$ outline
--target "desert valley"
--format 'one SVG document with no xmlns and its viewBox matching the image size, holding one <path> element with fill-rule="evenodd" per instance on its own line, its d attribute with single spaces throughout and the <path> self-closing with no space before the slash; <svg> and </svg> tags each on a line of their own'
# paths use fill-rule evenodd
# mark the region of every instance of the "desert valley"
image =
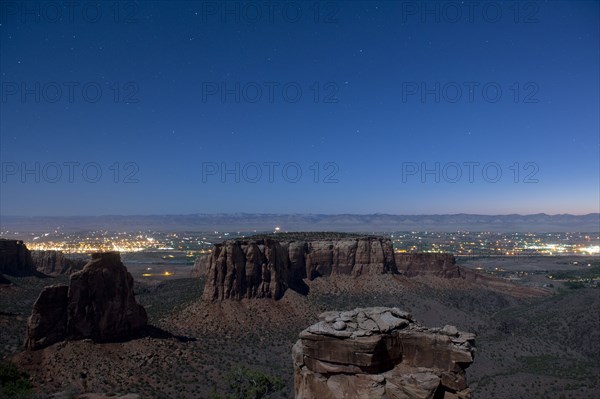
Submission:
<svg viewBox="0 0 600 399">
<path fill-rule="evenodd" d="M 123 264 L 118 253 L 98 253 L 90 259 L 78 259 L 59 253 L 30 251 L 19 241 L 2 240 L 1 264 L 5 280 L 0 289 L 2 354 L 5 364 L 21 371 L 24 397 L 40 398 L 111 397 L 136 398 L 221 398 L 260 376 L 266 389 L 261 397 L 338 398 L 344 387 L 353 398 L 594 398 L 597 391 L 600 347 L 598 277 L 600 263 L 596 257 L 534 257 L 517 261 L 505 257 L 457 259 L 449 254 L 395 252 L 390 239 L 380 236 L 340 233 L 286 233 L 250 236 L 217 243 L 208 254 L 199 256 L 187 275 L 172 279 L 132 278 L 142 266 Z M 508 278 L 484 272 L 500 268 L 522 278 Z"/>
</svg>

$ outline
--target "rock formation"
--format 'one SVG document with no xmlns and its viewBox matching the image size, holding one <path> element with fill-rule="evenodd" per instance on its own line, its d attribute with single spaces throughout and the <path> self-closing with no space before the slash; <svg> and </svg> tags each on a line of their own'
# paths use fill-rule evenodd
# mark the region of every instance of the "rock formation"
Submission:
<svg viewBox="0 0 600 399">
<path fill-rule="evenodd" d="M 17 240 L 0 239 L 0 274 L 3 274 L 15 276 L 25 276 L 34 274 L 35 270 L 34 264 L 30 253 L 23 241 Z"/>
<path fill-rule="evenodd" d="M 31 255 L 34 266 L 37 271 L 47 275 L 56 275 L 65 274 L 69 275 L 82 269 L 88 261 L 84 259 L 79 259 L 73 260 L 66 257 L 61 251 L 47 250 L 32 250 Z"/>
<path fill-rule="evenodd" d="M 301 283 L 304 278 L 311 280 L 317 277 L 339 274 L 354 275 L 392 273 L 396 272 L 392 243 L 389 239 L 371 236 L 363 237 L 284 241 L 269 238 L 261 239 L 242 239 L 227 241 L 221 244 L 216 244 L 207 261 L 208 268 L 206 274 L 207 278 L 203 296 L 205 300 L 215 300 L 265 297 L 279 299 L 288 287 Z"/>
<path fill-rule="evenodd" d="M 292 351 L 294 367 L 295 399 L 356 399 L 360 398 L 379 399 L 389 398 L 416 399 L 462 399 L 471 398 L 465 375 L 465 369 L 473 362 L 475 334 L 461 332 L 451 325 L 440 328 L 426 328 L 414 322 L 411 315 L 397 308 L 358 308 L 357 309 L 343 312 L 326 312 L 321 314 L 319 322 L 302 331 Z"/>
<path fill-rule="evenodd" d="M 204 254 L 199 256 L 195 259 L 195 261 L 192 270 L 190 274 L 191 277 L 204 277 L 209 267 L 210 254 Z"/>
<path fill-rule="evenodd" d="M 461 271 L 456 262 L 455 258 L 452 254 L 436 253 L 395 253 L 395 263 L 399 273 L 411 277 L 419 275 L 430 275 L 447 278 L 456 278 L 461 277 Z"/>
<path fill-rule="evenodd" d="M 33 306 L 32 314 L 28 320 L 27 335 L 25 346 L 29 349 L 35 349 L 47 346 L 65 339 L 67 335 L 67 317 L 68 291 L 69 287 L 64 285 L 52 285 L 43 289 Z"/>
<path fill-rule="evenodd" d="M 125 339 L 135 336 L 147 323 L 147 316 L 144 308 L 135 301 L 133 290 L 133 278 L 121 261 L 118 253 L 93 253 L 92 259 L 82 270 L 71 275 L 69 286 L 56 285 L 45 288 L 35 302 L 28 324 L 25 345 L 26 349 L 37 349 L 65 339 L 77 339 L 90 338 L 97 342 Z"/>
</svg>

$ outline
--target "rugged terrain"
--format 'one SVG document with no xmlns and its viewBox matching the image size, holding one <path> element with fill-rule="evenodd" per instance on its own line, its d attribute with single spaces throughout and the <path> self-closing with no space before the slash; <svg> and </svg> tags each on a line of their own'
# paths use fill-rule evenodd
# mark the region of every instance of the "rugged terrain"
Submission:
<svg viewBox="0 0 600 399">
<path fill-rule="evenodd" d="M 213 389 L 222 391 L 224 377 L 233 366 L 244 365 L 281 377 L 288 387 L 282 397 L 292 397 L 293 387 L 292 347 L 301 331 L 314 323 L 322 312 L 348 310 L 358 307 L 386 306 L 404 309 L 412 313 L 417 322 L 427 325 L 455 325 L 459 330 L 477 333 L 477 350 L 474 362 L 466 371 L 473 398 L 595 398 L 598 387 L 600 340 L 599 332 L 600 302 L 598 290 L 593 288 L 570 289 L 559 286 L 552 289 L 532 288 L 460 267 L 460 277 L 450 278 L 428 274 L 409 277 L 400 273 L 363 276 L 333 275 L 305 280 L 307 291 L 286 290 L 279 300 L 265 299 L 247 299 L 210 302 L 201 300 L 206 278 L 188 278 L 150 283 L 135 281 L 136 300 L 146 308 L 150 325 L 140 338 L 127 342 L 95 343 L 90 340 L 63 342 L 35 351 L 22 352 L 27 320 L 34 302 L 44 286 L 67 283 L 67 277 L 11 277 L 13 284 L 0 288 L 0 327 L 1 353 L 29 373 L 39 393 L 68 392 L 139 393 L 141 398 L 206 398 Z"/>
<path fill-rule="evenodd" d="M 82 269 L 89 259 L 80 256 L 74 259 L 70 259 L 61 252 L 52 250 L 40 251 L 30 251 L 22 241 L 18 240 L 0 239 L 0 280 L 3 274 L 10 276 L 47 275 L 59 275 L 64 274 L 69 275 Z M 10 280 L 4 278 L 4 284 L 8 284 Z"/>
</svg>

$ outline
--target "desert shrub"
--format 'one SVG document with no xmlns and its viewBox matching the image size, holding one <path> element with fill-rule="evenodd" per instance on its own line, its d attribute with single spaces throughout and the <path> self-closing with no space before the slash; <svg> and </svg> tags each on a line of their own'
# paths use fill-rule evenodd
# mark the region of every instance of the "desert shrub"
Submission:
<svg viewBox="0 0 600 399">
<path fill-rule="evenodd" d="M 224 396 L 219 395 L 214 389 L 210 394 L 209 399 L 266 399 L 273 398 L 275 394 L 283 390 L 286 387 L 282 380 L 278 378 L 265 373 L 259 370 L 251 369 L 245 366 L 238 366 L 231 369 L 225 378 L 226 388 L 226 392 Z"/>
<path fill-rule="evenodd" d="M 577 281 L 568 281 L 564 283 L 565 286 L 570 289 L 580 289 L 585 287 L 585 285 L 583 282 Z"/>
<path fill-rule="evenodd" d="M 0 397 L 13 398 L 21 398 L 30 397 L 32 394 L 32 386 L 29 380 L 29 375 L 25 372 L 17 368 L 13 363 L 7 362 L 0 362 Z"/>
</svg>

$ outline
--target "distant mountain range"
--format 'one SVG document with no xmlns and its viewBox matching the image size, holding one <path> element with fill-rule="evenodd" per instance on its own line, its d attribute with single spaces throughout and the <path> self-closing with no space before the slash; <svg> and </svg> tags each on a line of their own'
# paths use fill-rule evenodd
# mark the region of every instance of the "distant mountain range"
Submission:
<svg viewBox="0 0 600 399">
<path fill-rule="evenodd" d="M 234 213 L 230 214 L 148 215 L 137 215 L 127 216 L 117 215 L 95 216 L 45 217 L 0 216 L 0 231 L 38 232 L 51 231 L 60 226 L 62 231 L 69 232 L 93 230 L 126 231 L 148 230 L 163 231 L 228 231 L 232 232 L 271 231 L 276 227 L 280 227 L 281 231 L 331 231 L 364 232 L 419 231 L 478 231 L 501 232 L 588 232 L 592 233 L 600 231 L 600 213 L 581 215 L 562 214 L 558 215 L 537 214 L 523 215 L 516 214 L 504 215 L 451 214 L 445 215 L 338 214 L 279 214 Z"/>
</svg>

